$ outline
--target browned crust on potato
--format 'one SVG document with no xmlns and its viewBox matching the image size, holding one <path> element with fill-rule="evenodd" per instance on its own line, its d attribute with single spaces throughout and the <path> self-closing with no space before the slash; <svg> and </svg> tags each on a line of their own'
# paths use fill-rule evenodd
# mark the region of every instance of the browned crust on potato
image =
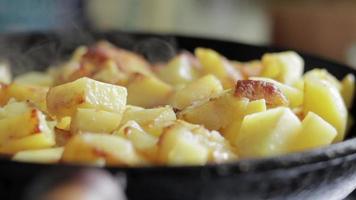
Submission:
<svg viewBox="0 0 356 200">
<path fill-rule="evenodd" d="M 240 98 L 247 98 L 252 101 L 254 100 L 265 99 L 267 106 L 271 107 L 284 106 L 288 106 L 288 102 L 289 103 L 287 99 L 279 89 L 279 88 L 272 83 L 260 80 L 238 80 L 235 89 L 234 96 Z"/>
</svg>

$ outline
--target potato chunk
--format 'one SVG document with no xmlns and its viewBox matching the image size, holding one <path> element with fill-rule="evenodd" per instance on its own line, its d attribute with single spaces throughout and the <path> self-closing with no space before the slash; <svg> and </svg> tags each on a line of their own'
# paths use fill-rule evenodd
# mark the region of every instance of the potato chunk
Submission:
<svg viewBox="0 0 356 200">
<path fill-rule="evenodd" d="M 293 140 L 289 148 L 291 152 L 303 151 L 314 148 L 325 146 L 331 144 L 335 137 L 336 137 L 337 133 L 336 129 L 331 125 L 313 112 L 309 112 L 303 120 L 302 122 L 302 126 L 301 130 L 296 136 Z"/>
<path fill-rule="evenodd" d="M 303 110 L 304 108 L 304 113 L 313 112 L 321 117 L 335 127 L 338 133 L 336 137 L 334 142 L 338 142 L 344 139 L 347 117 L 347 110 L 343 100 L 339 92 L 336 88 L 332 86 L 330 82 L 324 80 L 312 78 L 306 78 L 304 85 L 304 103 Z"/>
<path fill-rule="evenodd" d="M 16 77 L 14 81 L 16 83 L 26 85 L 24 84 L 40 86 L 44 87 L 48 87 L 52 86 L 54 82 L 53 77 L 46 73 L 33 71 L 23 74 L 22 74 Z"/>
<path fill-rule="evenodd" d="M 188 107 L 177 114 L 178 118 L 186 121 L 191 123 L 203 125 L 210 130 L 221 130 L 225 128 L 234 120 L 238 118 L 242 115 L 244 110 L 248 103 L 248 99 L 244 98 L 239 98 L 233 95 L 231 91 L 228 91 L 217 97 L 212 98 L 207 101 L 199 103 L 199 104 Z"/>
<path fill-rule="evenodd" d="M 122 115 L 116 113 L 99 110 L 94 109 L 90 109 L 78 108 L 76 113 L 71 120 L 70 129 L 72 133 L 84 132 L 101 133 L 110 133 L 114 131 L 119 126 Z"/>
<path fill-rule="evenodd" d="M 83 134 L 78 134 L 71 138 L 66 145 L 63 153 L 62 160 L 65 162 L 98 165 L 96 164 L 117 165 L 132 166 L 141 165 L 143 162 L 141 158 L 137 154 L 133 146 L 130 141 L 119 136 L 113 135 L 104 134 L 86 133 L 81 133 Z"/>
<path fill-rule="evenodd" d="M 161 105 L 166 105 L 170 97 L 173 92 L 173 87 L 157 78 L 152 76 L 148 76 L 141 74 L 134 74 L 132 78 L 129 81 L 127 86 L 128 96 L 127 101 L 128 99 L 128 104 L 137 106 L 141 106 L 147 108 L 149 108 Z"/>
<path fill-rule="evenodd" d="M 294 108 L 295 107 L 301 106 L 303 102 L 303 90 L 298 89 L 293 87 L 279 82 L 272 79 L 267 78 L 255 77 L 251 77 L 248 79 L 255 80 L 259 80 L 269 82 L 273 84 L 284 94 L 287 99 L 289 103 L 290 107 Z"/>
<path fill-rule="evenodd" d="M 338 79 L 327 71 L 326 69 L 316 68 L 306 72 L 303 77 L 305 79 L 316 79 L 323 80 L 329 82 L 331 86 L 333 86 L 338 90 L 340 91 L 342 86 Z"/>
<path fill-rule="evenodd" d="M 354 99 L 355 87 L 355 76 L 352 74 L 347 74 L 343 79 L 341 83 L 341 94 L 345 103 L 345 104 L 347 108 L 351 108 Z"/>
<path fill-rule="evenodd" d="M 287 52 L 272 53 L 268 53 L 264 54 L 261 61 L 263 66 L 261 76 L 271 78 L 283 83 L 290 85 L 297 81 L 297 80 L 301 78 L 304 68 L 304 62 L 302 58 L 296 53 L 292 51 L 285 51 Z"/>
<path fill-rule="evenodd" d="M 247 98 L 250 100 L 254 100 L 265 99 L 266 103 L 269 107 L 286 106 L 290 103 L 288 101 L 286 98 L 280 90 L 275 84 L 266 81 L 258 80 L 239 80 L 237 82 L 234 95 L 239 98 Z"/>
<path fill-rule="evenodd" d="M 118 67 L 114 61 L 110 60 L 106 61 L 108 62 L 105 62 L 103 67 L 98 72 L 93 75 L 93 79 L 107 83 L 122 85 L 126 85 L 126 84 L 128 80 L 128 75 L 119 70 Z"/>
<path fill-rule="evenodd" d="M 183 88 L 177 91 L 174 96 L 172 101 L 172 105 L 173 107 L 178 109 L 182 109 L 193 104 L 198 101 L 216 96 L 222 92 L 223 88 L 219 80 L 213 75 L 207 75 L 205 76 L 200 78 L 188 84 Z"/>
<path fill-rule="evenodd" d="M 47 111 L 46 100 L 46 96 L 48 91 L 48 87 L 44 87 L 40 86 L 23 84 L 15 83 L 13 83 L 5 87 L 4 96 L 4 103 L 6 103 L 10 98 L 14 98 L 18 101 L 28 101 L 32 103 L 38 108 L 42 111 L 45 112 Z"/>
<path fill-rule="evenodd" d="M 59 161 L 62 155 L 64 148 L 62 147 L 58 147 L 54 148 L 43 149 L 33 150 L 28 150 L 17 152 L 12 158 L 12 160 L 24 162 L 39 163 L 55 163 Z"/>
<path fill-rule="evenodd" d="M 131 141 L 135 148 L 143 155 L 148 159 L 152 161 L 156 161 L 157 147 L 158 138 L 146 132 L 141 127 L 137 122 L 133 121 L 129 121 L 123 125 L 119 130 L 114 132 L 114 134 L 126 138 Z"/>
<path fill-rule="evenodd" d="M 177 121 L 177 122 L 167 127 L 160 138 L 158 146 L 159 146 L 159 158 L 161 162 L 170 165 L 201 165 L 210 162 L 223 162 L 235 160 L 237 157 L 225 139 L 216 131 L 209 131 L 201 126 L 191 124 L 181 121 Z"/>
<path fill-rule="evenodd" d="M 232 144 L 234 144 L 239 134 L 241 126 L 242 121 L 244 117 L 244 116 L 255 113 L 259 112 L 263 112 L 267 110 L 266 103 L 264 99 L 259 99 L 261 100 L 256 100 L 248 102 L 248 104 L 242 107 L 237 111 L 236 110 L 237 113 L 229 125 L 225 128 L 221 130 L 221 132 L 226 139 Z"/>
<path fill-rule="evenodd" d="M 266 103 L 267 102 L 263 99 L 259 99 L 259 100 L 250 101 L 247 106 L 245 112 L 246 115 L 259 112 L 263 112 L 267 110 Z"/>
<path fill-rule="evenodd" d="M 127 93 L 126 88 L 119 86 L 104 83 L 97 81 L 84 77 L 72 82 L 64 84 L 54 87 L 50 89 L 47 95 L 47 104 L 48 110 L 51 114 L 56 116 L 60 118 L 67 116 L 73 116 L 75 113 L 77 108 L 89 108 L 98 109 L 119 114 L 120 115 L 123 113 L 126 102 Z"/>
<path fill-rule="evenodd" d="M 159 155 L 161 162 L 166 163 L 169 165 L 201 165 L 205 164 L 208 160 L 208 153 L 209 155 L 208 149 L 201 144 L 199 142 L 193 135 L 190 131 L 183 127 L 172 127 L 167 129 L 160 139 L 159 144 Z"/>
<path fill-rule="evenodd" d="M 5 107 L 0 110 L 0 152 L 2 153 L 11 154 L 21 150 L 44 148 L 50 147 L 54 145 L 54 139 L 53 132 L 48 126 L 43 113 L 37 109 L 23 102 L 10 101 Z"/>
<path fill-rule="evenodd" d="M 121 124 L 122 125 L 126 124 L 129 121 L 133 120 L 139 124 L 145 130 L 149 133 L 153 135 L 158 136 L 162 133 L 162 128 L 172 121 L 176 120 L 176 115 L 172 108 L 173 107 L 167 106 L 163 107 L 160 107 L 148 109 L 134 109 L 130 108 L 126 110 L 124 114 L 122 119 Z"/>
<path fill-rule="evenodd" d="M 195 50 L 195 54 L 202 66 L 202 71 L 206 74 L 212 74 L 216 76 L 221 82 L 223 85 L 225 89 L 232 88 L 233 88 L 237 80 L 242 79 L 242 76 L 238 70 L 224 57 L 215 51 L 211 49 L 203 48 L 196 48 Z"/>
<path fill-rule="evenodd" d="M 174 86 L 178 86 L 186 84 L 194 80 L 198 77 L 198 73 L 197 69 L 193 66 L 193 62 L 191 61 L 195 58 L 194 57 L 188 53 L 182 53 L 173 58 L 168 64 L 160 68 L 157 74 L 160 79 Z"/>
<path fill-rule="evenodd" d="M 7 154 L 13 154 L 20 151 L 27 150 L 31 150 L 47 148 L 53 147 L 55 144 L 55 140 L 52 132 L 38 132 L 38 133 L 26 136 L 21 138 L 10 140 L 6 143 L 1 146 L 0 147 L 0 153 Z"/>
<path fill-rule="evenodd" d="M 242 158 L 253 158 L 273 156 L 288 153 L 288 146 L 292 140 L 301 129 L 301 122 L 289 108 L 280 107 L 261 112 L 260 112 L 245 116 L 242 122 L 240 132 L 234 143 L 237 149 L 238 155 Z"/>
</svg>

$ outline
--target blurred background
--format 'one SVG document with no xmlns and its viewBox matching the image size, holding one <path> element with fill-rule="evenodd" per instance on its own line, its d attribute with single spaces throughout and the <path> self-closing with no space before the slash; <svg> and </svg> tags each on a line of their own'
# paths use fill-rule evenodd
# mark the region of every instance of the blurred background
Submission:
<svg viewBox="0 0 356 200">
<path fill-rule="evenodd" d="M 255 44 L 273 45 L 296 49 L 332 59 L 356 67 L 356 1 L 347 1 L 317 0 L 313 1 L 301 0 L 284 1 L 280 0 L 178 0 L 55 0 L 0 0 L 0 32 L 11 32 L 32 31 L 80 29 L 91 27 L 96 30 L 119 30 L 175 33 L 219 38 Z"/>
</svg>

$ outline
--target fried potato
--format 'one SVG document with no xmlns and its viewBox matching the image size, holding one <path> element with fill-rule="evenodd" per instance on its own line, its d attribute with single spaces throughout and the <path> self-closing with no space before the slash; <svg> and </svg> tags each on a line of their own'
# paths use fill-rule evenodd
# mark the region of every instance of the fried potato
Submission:
<svg viewBox="0 0 356 200">
<path fill-rule="evenodd" d="M 27 103 L 23 102 L 10 101 L 5 107 L 1 109 L 0 126 L 0 153 L 11 154 L 23 150 L 35 149 L 51 147 L 55 144 L 53 132 L 47 124 L 44 114 L 39 110 L 31 106 Z"/>
<path fill-rule="evenodd" d="M 354 99 L 355 91 L 355 76 L 352 74 L 348 74 L 342 79 L 341 84 L 341 94 L 345 103 L 345 104 L 347 108 L 351 108 Z"/>
<path fill-rule="evenodd" d="M 47 95 L 47 105 L 49 113 L 59 118 L 67 116 L 73 116 L 75 113 L 77 108 L 89 108 L 98 109 L 119 114 L 120 115 L 123 113 L 126 102 L 127 92 L 126 88 L 120 86 L 104 83 L 87 78 L 81 78 L 75 81 L 50 88 Z"/>
<path fill-rule="evenodd" d="M 302 58 L 295 52 L 291 51 L 285 51 L 287 52 L 271 53 L 267 53 L 263 55 L 261 60 L 263 68 L 260 76 L 274 79 L 280 82 L 288 85 L 292 84 L 302 77 L 304 66 L 304 62 Z"/>
<path fill-rule="evenodd" d="M 242 79 L 242 75 L 241 74 L 226 58 L 222 56 L 214 50 L 205 48 L 196 48 L 195 51 L 195 55 L 198 59 L 202 66 L 202 69 L 203 73 L 208 74 L 212 74 L 216 76 L 221 82 L 223 85 L 225 89 L 232 88 L 233 88 L 237 80 Z"/>
<path fill-rule="evenodd" d="M 181 110 L 201 100 L 208 99 L 216 96 L 221 93 L 222 93 L 223 89 L 223 87 L 220 82 L 215 76 L 211 75 L 207 75 L 205 76 L 200 78 L 188 84 L 184 87 L 176 92 L 171 103 L 173 107 Z"/>
<path fill-rule="evenodd" d="M 334 126 L 338 133 L 336 137 L 334 142 L 338 142 L 344 139 L 347 120 L 347 110 L 343 100 L 337 88 L 332 86 L 332 84 L 328 81 L 311 77 L 305 79 L 304 88 L 304 101 L 303 105 L 304 113 L 313 112 L 321 117 L 329 123 Z"/>
<path fill-rule="evenodd" d="M 137 106 L 141 106 L 147 108 L 151 108 L 156 106 L 165 105 L 168 103 L 170 97 L 173 93 L 173 87 L 157 78 L 152 76 L 148 76 L 141 74 L 134 74 L 132 78 L 129 81 L 127 85 L 128 96 L 127 98 L 128 104 Z"/>
<path fill-rule="evenodd" d="M 73 117 L 71 121 L 70 128 L 71 133 L 87 132 L 98 133 L 112 133 L 119 126 L 121 119 L 122 115 L 121 115 L 117 113 L 109 112 L 101 110 L 81 108 L 78 108 L 77 111 Z"/>
<path fill-rule="evenodd" d="M 125 124 L 129 121 L 133 120 L 139 124 L 145 130 L 149 133 L 155 136 L 159 136 L 162 132 L 162 128 L 171 122 L 175 120 L 176 120 L 176 115 L 171 106 L 164 106 L 164 107 L 160 107 L 148 109 L 138 109 L 136 108 L 132 109 L 132 107 L 125 110 L 120 126 L 124 125 Z"/>
<path fill-rule="evenodd" d="M 187 84 L 194 80 L 198 78 L 199 74 L 199 72 L 193 63 L 195 58 L 191 55 L 187 53 L 181 53 L 175 57 L 171 60 L 165 65 L 160 68 L 157 73 L 158 78 L 159 78 L 165 82 L 170 84 L 174 86 L 179 86 Z"/>
<path fill-rule="evenodd" d="M 78 134 L 71 138 L 65 146 L 61 161 L 66 162 L 84 164 L 101 165 L 99 164 L 114 165 L 119 165 L 134 166 L 141 165 L 146 162 L 138 155 L 130 141 L 122 137 L 114 135 L 103 134 L 87 133 L 81 133 L 83 134 Z"/>
<path fill-rule="evenodd" d="M 301 129 L 301 122 L 289 108 L 280 107 L 261 112 L 252 114 L 245 116 L 242 122 L 240 132 L 234 143 L 238 153 L 241 158 L 252 158 L 265 157 L 284 154 L 289 152 L 288 146 L 292 140 Z"/>
<path fill-rule="evenodd" d="M 308 150 L 313 148 L 322 147 L 331 144 L 336 136 L 337 132 L 335 128 L 327 122 L 313 112 L 309 112 L 303 120 L 301 130 L 291 142 L 289 146 L 289 151 L 294 152 L 303 151 Z"/>
<path fill-rule="evenodd" d="M 17 161 L 25 162 L 42 163 L 55 163 L 59 161 L 62 155 L 64 149 L 62 148 L 64 147 L 57 147 L 55 148 L 42 149 L 34 150 L 30 150 L 20 151 L 15 154 L 12 158 L 12 160 Z"/>
</svg>

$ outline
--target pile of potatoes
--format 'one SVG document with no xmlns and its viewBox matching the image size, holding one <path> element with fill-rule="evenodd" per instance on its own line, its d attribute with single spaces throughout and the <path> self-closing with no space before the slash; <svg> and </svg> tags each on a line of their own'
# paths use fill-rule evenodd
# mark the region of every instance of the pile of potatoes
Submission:
<svg viewBox="0 0 356 200">
<path fill-rule="evenodd" d="M 352 104 L 354 94 L 355 78 L 353 74 L 349 74 L 340 81 L 324 69 L 316 68 L 304 74 L 304 61 L 297 53 L 290 51 L 264 54 L 260 60 L 245 62 L 230 60 L 212 49 L 196 48 L 194 55 L 188 52 L 182 52 L 167 63 L 151 64 L 141 56 L 127 50 L 121 49 L 107 42 L 99 42 L 89 47 L 78 47 L 70 59 L 57 66 L 50 66 L 46 72 L 28 72 L 12 79 L 8 66 L 0 65 L 0 155 L 9 156 L 15 161 L 50 163 L 69 163 L 105 166 L 199 165 L 230 162 L 241 159 L 267 157 L 302 151 L 325 146 L 343 140 L 352 120 L 347 110 Z"/>
</svg>

